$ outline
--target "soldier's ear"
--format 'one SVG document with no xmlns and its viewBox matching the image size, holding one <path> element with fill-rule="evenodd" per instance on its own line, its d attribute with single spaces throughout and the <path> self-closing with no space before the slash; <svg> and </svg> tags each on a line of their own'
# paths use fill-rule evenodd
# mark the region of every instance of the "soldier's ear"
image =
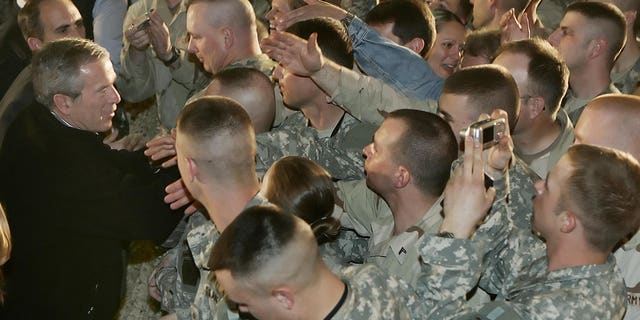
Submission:
<svg viewBox="0 0 640 320">
<path fill-rule="evenodd" d="M 285 286 L 281 286 L 273 289 L 272 292 L 272 296 L 277 302 L 279 306 L 287 310 L 291 310 L 293 307 L 295 302 L 295 298 L 291 289 Z"/>
<path fill-rule="evenodd" d="M 411 179 L 411 175 L 409 171 L 406 167 L 402 166 L 399 166 L 396 171 L 394 179 L 394 183 L 395 187 L 399 189 L 404 187 L 407 186 Z"/>
<path fill-rule="evenodd" d="M 193 182 L 196 178 L 198 174 L 199 169 L 197 163 L 191 158 L 187 157 L 185 160 L 188 168 L 188 177 L 182 177 L 183 179 L 187 179 L 188 181 Z"/>
<path fill-rule="evenodd" d="M 225 48 L 229 49 L 230 48 L 233 46 L 235 40 L 233 31 L 229 28 L 224 28 L 223 31 L 224 38 Z"/>
<path fill-rule="evenodd" d="M 560 227 L 560 231 L 564 233 L 570 233 L 575 230 L 575 229 L 577 225 L 577 220 L 575 215 L 572 211 L 566 210 L 559 215 L 560 223 L 561 223 Z"/>
</svg>

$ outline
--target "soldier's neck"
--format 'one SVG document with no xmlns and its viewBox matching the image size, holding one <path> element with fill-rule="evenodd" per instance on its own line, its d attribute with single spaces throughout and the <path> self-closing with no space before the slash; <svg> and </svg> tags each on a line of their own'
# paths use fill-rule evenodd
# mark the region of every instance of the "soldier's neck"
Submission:
<svg viewBox="0 0 640 320">
<path fill-rule="evenodd" d="M 412 190 L 406 189 L 384 198 L 393 213 L 394 221 L 394 229 L 393 236 L 397 235 L 407 231 L 410 227 L 415 226 L 435 203 L 439 197 L 424 194 L 415 188 L 411 188 Z"/>
<path fill-rule="evenodd" d="M 332 129 L 336 126 L 344 114 L 344 110 L 334 105 L 324 102 L 326 103 L 319 103 L 312 106 L 306 107 L 302 107 L 301 110 L 305 116 L 309 121 L 310 125 L 317 130 L 320 131 Z"/>
</svg>

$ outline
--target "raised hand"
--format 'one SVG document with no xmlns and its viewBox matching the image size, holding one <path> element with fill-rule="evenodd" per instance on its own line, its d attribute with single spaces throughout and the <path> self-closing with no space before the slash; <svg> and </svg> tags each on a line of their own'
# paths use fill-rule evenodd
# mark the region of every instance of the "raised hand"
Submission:
<svg viewBox="0 0 640 320">
<path fill-rule="evenodd" d="M 334 18 L 334 19 L 339 20 L 343 19 L 348 13 L 347 11 L 339 7 L 324 1 L 318 0 L 305 0 L 307 5 L 279 15 L 270 21 L 271 27 L 280 31 L 284 30 L 293 24 L 297 22 L 315 18 L 326 17 Z"/>
<path fill-rule="evenodd" d="M 261 42 L 261 46 L 265 53 L 278 62 L 288 71 L 300 76 L 310 76 L 321 69 L 324 64 L 324 59 L 320 48 L 317 43 L 317 34 L 313 33 L 307 41 L 289 33 L 277 31 L 273 31 L 270 36 Z"/>
<path fill-rule="evenodd" d="M 491 206 L 495 195 L 495 188 L 485 189 L 484 178 L 484 165 L 482 145 L 482 141 L 474 141 L 470 135 L 465 138 L 465 151 L 463 157 L 463 164 L 457 168 L 447 184 L 444 194 L 444 220 L 440 230 L 453 233 L 456 238 L 468 239 L 473 233 L 476 227 L 482 220 Z"/>
</svg>

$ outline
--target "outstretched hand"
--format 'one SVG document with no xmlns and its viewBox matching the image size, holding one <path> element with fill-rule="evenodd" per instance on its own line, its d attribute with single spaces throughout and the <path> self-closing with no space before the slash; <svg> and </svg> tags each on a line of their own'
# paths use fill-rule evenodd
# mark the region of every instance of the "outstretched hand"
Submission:
<svg viewBox="0 0 640 320">
<path fill-rule="evenodd" d="M 130 134 L 116 141 L 119 131 L 114 128 L 108 136 L 103 139 L 103 143 L 107 145 L 114 150 L 122 150 L 135 151 L 139 150 L 145 146 L 144 140 L 142 136 L 137 134 Z"/>
<path fill-rule="evenodd" d="M 347 15 L 347 11 L 339 7 L 324 1 L 318 0 L 303 0 L 308 4 L 299 8 L 279 15 L 270 21 L 271 28 L 282 31 L 297 22 L 315 18 L 328 17 L 338 20 L 342 19 Z"/>
<path fill-rule="evenodd" d="M 321 69 L 324 65 L 324 59 L 320 48 L 317 43 L 317 34 L 313 33 L 307 41 L 289 33 L 277 31 L 273 31 L 270 36 L 261 42 L 261 46 L 265 53 L 278 62 L 288 71 L 300 76 L 310 76 Z"/>
<path fill-rule="evenodd" d="M 446 186 L 444 194 L 444 220 L 440 230 L 453 233 L 456 238 L 468 239 L 473 233 L 476 227 L 482 220 L 491 206 L 496 193 L 494 188 L 485 189 L 484 178 L 485 180 L 482 141 L 474 141 L 470 135 L 465 138 L 465 151 L 463 157 L 463 164 L 456 169 Z"/>
<path fill-rule="evenodd" d="M 171 135 L 166 135 L 157 137 L 153 139 L 146 144 L 147 148 L 144 152 L 145 155 L 149 157 L 153 161 L 158 161 L 163 160 L 161 165 L 163 168 L 167 168 L 177 164 L 176 152 L 175 147 L 175 137 L 176 133 L 174 128 L 171 132 Z"/>
<path fill-rule="evenodd" d="M 516 16 L 515 11 L 513 8 L 503 14 L 500 21 L 501 35 L 501 42 L 504 43 L 526 39 L 531 38 L 531 23 L 527 14 L 522 14 L 518 19 Z"/>
<path fill-rule="evenodd" d="M 171 209 L 175 210 L 181 207 L 185 206 L 189 204 L 184 211 L 185 214 L 191 214 L 197 211 L 198 203 L 194 199 L 187 189 L 181 178 L 166 186 L 165 190 L 167 194 L 164 199 L 165 203 L 169 204 Z"/>
</svg>

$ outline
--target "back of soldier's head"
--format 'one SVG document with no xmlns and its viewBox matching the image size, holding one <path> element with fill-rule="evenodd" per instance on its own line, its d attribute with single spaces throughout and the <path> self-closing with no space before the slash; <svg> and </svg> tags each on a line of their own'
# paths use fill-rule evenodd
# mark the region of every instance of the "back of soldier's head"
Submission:
<svg viewBox="0 0 640 320">
<path fill-rule="evenodd" d="M 599 96 L 588 103 L 583 113 L 578 121 L 575 125 L 575 131 L 576 143 L 581 143 L 601 146 L 613 148 L 633 155 L 636 159 L 640 159 L 640 145 L 637 140 L 640 134 L 640 97 L 634 95 L 620 94 L 608 94 Z"/>
<path fill-rule="evenodd" d="M 435 21 L 433 15 L 424 3 L 411 0 L 392 0 L 381 2 L 372 9 L 371 9 L 365 18 L 366 23 L 370 25 L 380 25 L 393 23 L 392 33 L 400 39 L 403 44 L 408 42 L 415 38 L 419 38 L 424 40 L 424 47 L 420 54 L 421 56 L 425 56 L 433 45 L 436 33 L 435 28 Z"/>
<path fill-rule="evenodd" d="M 505 110 L 508 114 L 508 120 L 510 128 L 514 129 L 520 110 L 518 88 L 511 74 L 503 67 L 495 65 L 481 65 L 462 69 L 453 73 L 450 77 L 445 80 L 442 93 L 464 96 L 468 97 L 467 103 L 467 108 L 476 112 L 478 117 L 481 113 L 491 114 L 493 110 L 498 108 Z"/>
<path fill-rule="evenodd" d="M 255 178 L 255 136 L 251 121 L 247 113 L 237 102 L 225 97 L 215 96 L 205 96 L 187 104 L 178 116 L 177 125 L 177 139 L 176 144 L 179 153 L 196 161 L 209 178 L 221 180 L 238 179 L 250 179 Z"/>
<path fill-rule="evenodd" d="M 208 14 L 208 21 L 210 25 L 215 26 L 230 27 L 236 32 L 244 30 L 245 31 L 255 30 L 256 26 L 256 18 L 251 3 L 247 0 L 189 0 L 187 8 L 190 9 L 193 5 L 202 3 L 207 4 Z"/>
<path fill-rule="evenodd" d="M 335 20 L 327 18 L 316 18 L 308 20 L 301 21 L 294 24 L 287 28 L 286 31 L 299 37 L 307 40 L 312 33 L 317 33 L 317 42 L 324 56 L 336 63 L 347 68 L 352 69 L 354 60 L 352 47 L 350 39 L 343 26 Z"/>
<path fill-rule="evenodd" d="M 461 67 L 468 67 L 476 65 L 491 63 L 496 56 L 496 52 L 500 46 L 501 36 L 501 31 L 493 29 L 477 29 L 466 34 L 463 55 L 461 62 Z"/>
<path fill-rule="evenodd" d="M 591 246 L 602 252 L 610 252 L 614 246 L 626 236 L 635 231 L 640 224 L 640 166 L 634 158 L 628 154 L 611 149 L 582 144 L 572 146 L 565 156 L 569 158 L 571 165 L 570 174 L 565 183 L 560 202 L 574 212 L 584 227 L 587 240 Z"/>
<path fill-rule="evenodd" d="M 413 181 L 421 191 L 432 196 L 439 196 L 443 191 L 450 174 L 451 163 L 458 157 L 458 151 L 456 139 L 449 125 L 441 118 L 434 114 L 417 110 L 401 109 L 385 114 L 385 120 L 392 119 L 402 121 L 405 129 L 393 148 L 395 161 L 400 165 L 404 166 L 410 171 Z"/>
<path fill-rule="evenodd" d="M 593 2 L 575 2 L 568 7 L 566 13 L 577 13 L 583 16 L 587 19 L 587 25 L 583 27 L 587 28 L 587 40 L 592 40 L 598 38 L 604 39 L 607 43 L 607 57 L 612 67 L 615 60 L 624 47 L 626 40 L 626 21 L 622 12 L 614 5 L 609 3 Z"/>
<path fill-rule="evenodd" d="M 523 95 L 540 96 L 544 99 L 546 106 L 546 112 L 554 117 L 560 107 L 561 102 L 568 88 L 569 70 L 556 49 L 551 46 L 548 42 L 538 38 L 524 40 L 505 43 L 498 51 L 496 57 L 503 53 L 518 54 L 522 54 L 530 59 L 527 67 L 528 79 L 528 91 L 524 91 L 519 94 Z"/>
<path fill-rule="evenodd" d="M 237 101 L 248 113 L 252 121 L 256 133 L 266 132 L 270 130 L 275 116 L 275 97 L 273 85 L 270 79 L 259 70 L 251 68 L 229 68 L 218 72 L 213 78 L 206 91 L 206 95 L 218 95 L 227 97 Z"/>
<path fill-rule="evenodd" d="M 289 156 L 277 160 L 269 169 L 264 176 L 260 193 L 270 202 L 282 208 L 285 212 L 289 212 L 301 218 L 310 225 L 317 239 L 319 244 L 335 240 L 338 235 L 340 226 L 340 222 L 331 216 L 335 203 L 335 188 L 331 176 L 326 169 L 306 158 L 295 156 Z"/>
<path fill-rule="evenodd" d="M 245 209 L 224 231 L 213 247 L 209 260 L 208 267 L 214 272 L 228 270 L 236 282 L 248 289 L 268 295 L 274 286 L 279 285 L 301 288 L 308 286 L 314 279 L 315 271 L 321 263 L 318 253 L 318 248 L 314 237 L 308 224 L 294 215 L 283 212 L 278 207 L 270 205 L 261 205 Z"/>
</svg>

